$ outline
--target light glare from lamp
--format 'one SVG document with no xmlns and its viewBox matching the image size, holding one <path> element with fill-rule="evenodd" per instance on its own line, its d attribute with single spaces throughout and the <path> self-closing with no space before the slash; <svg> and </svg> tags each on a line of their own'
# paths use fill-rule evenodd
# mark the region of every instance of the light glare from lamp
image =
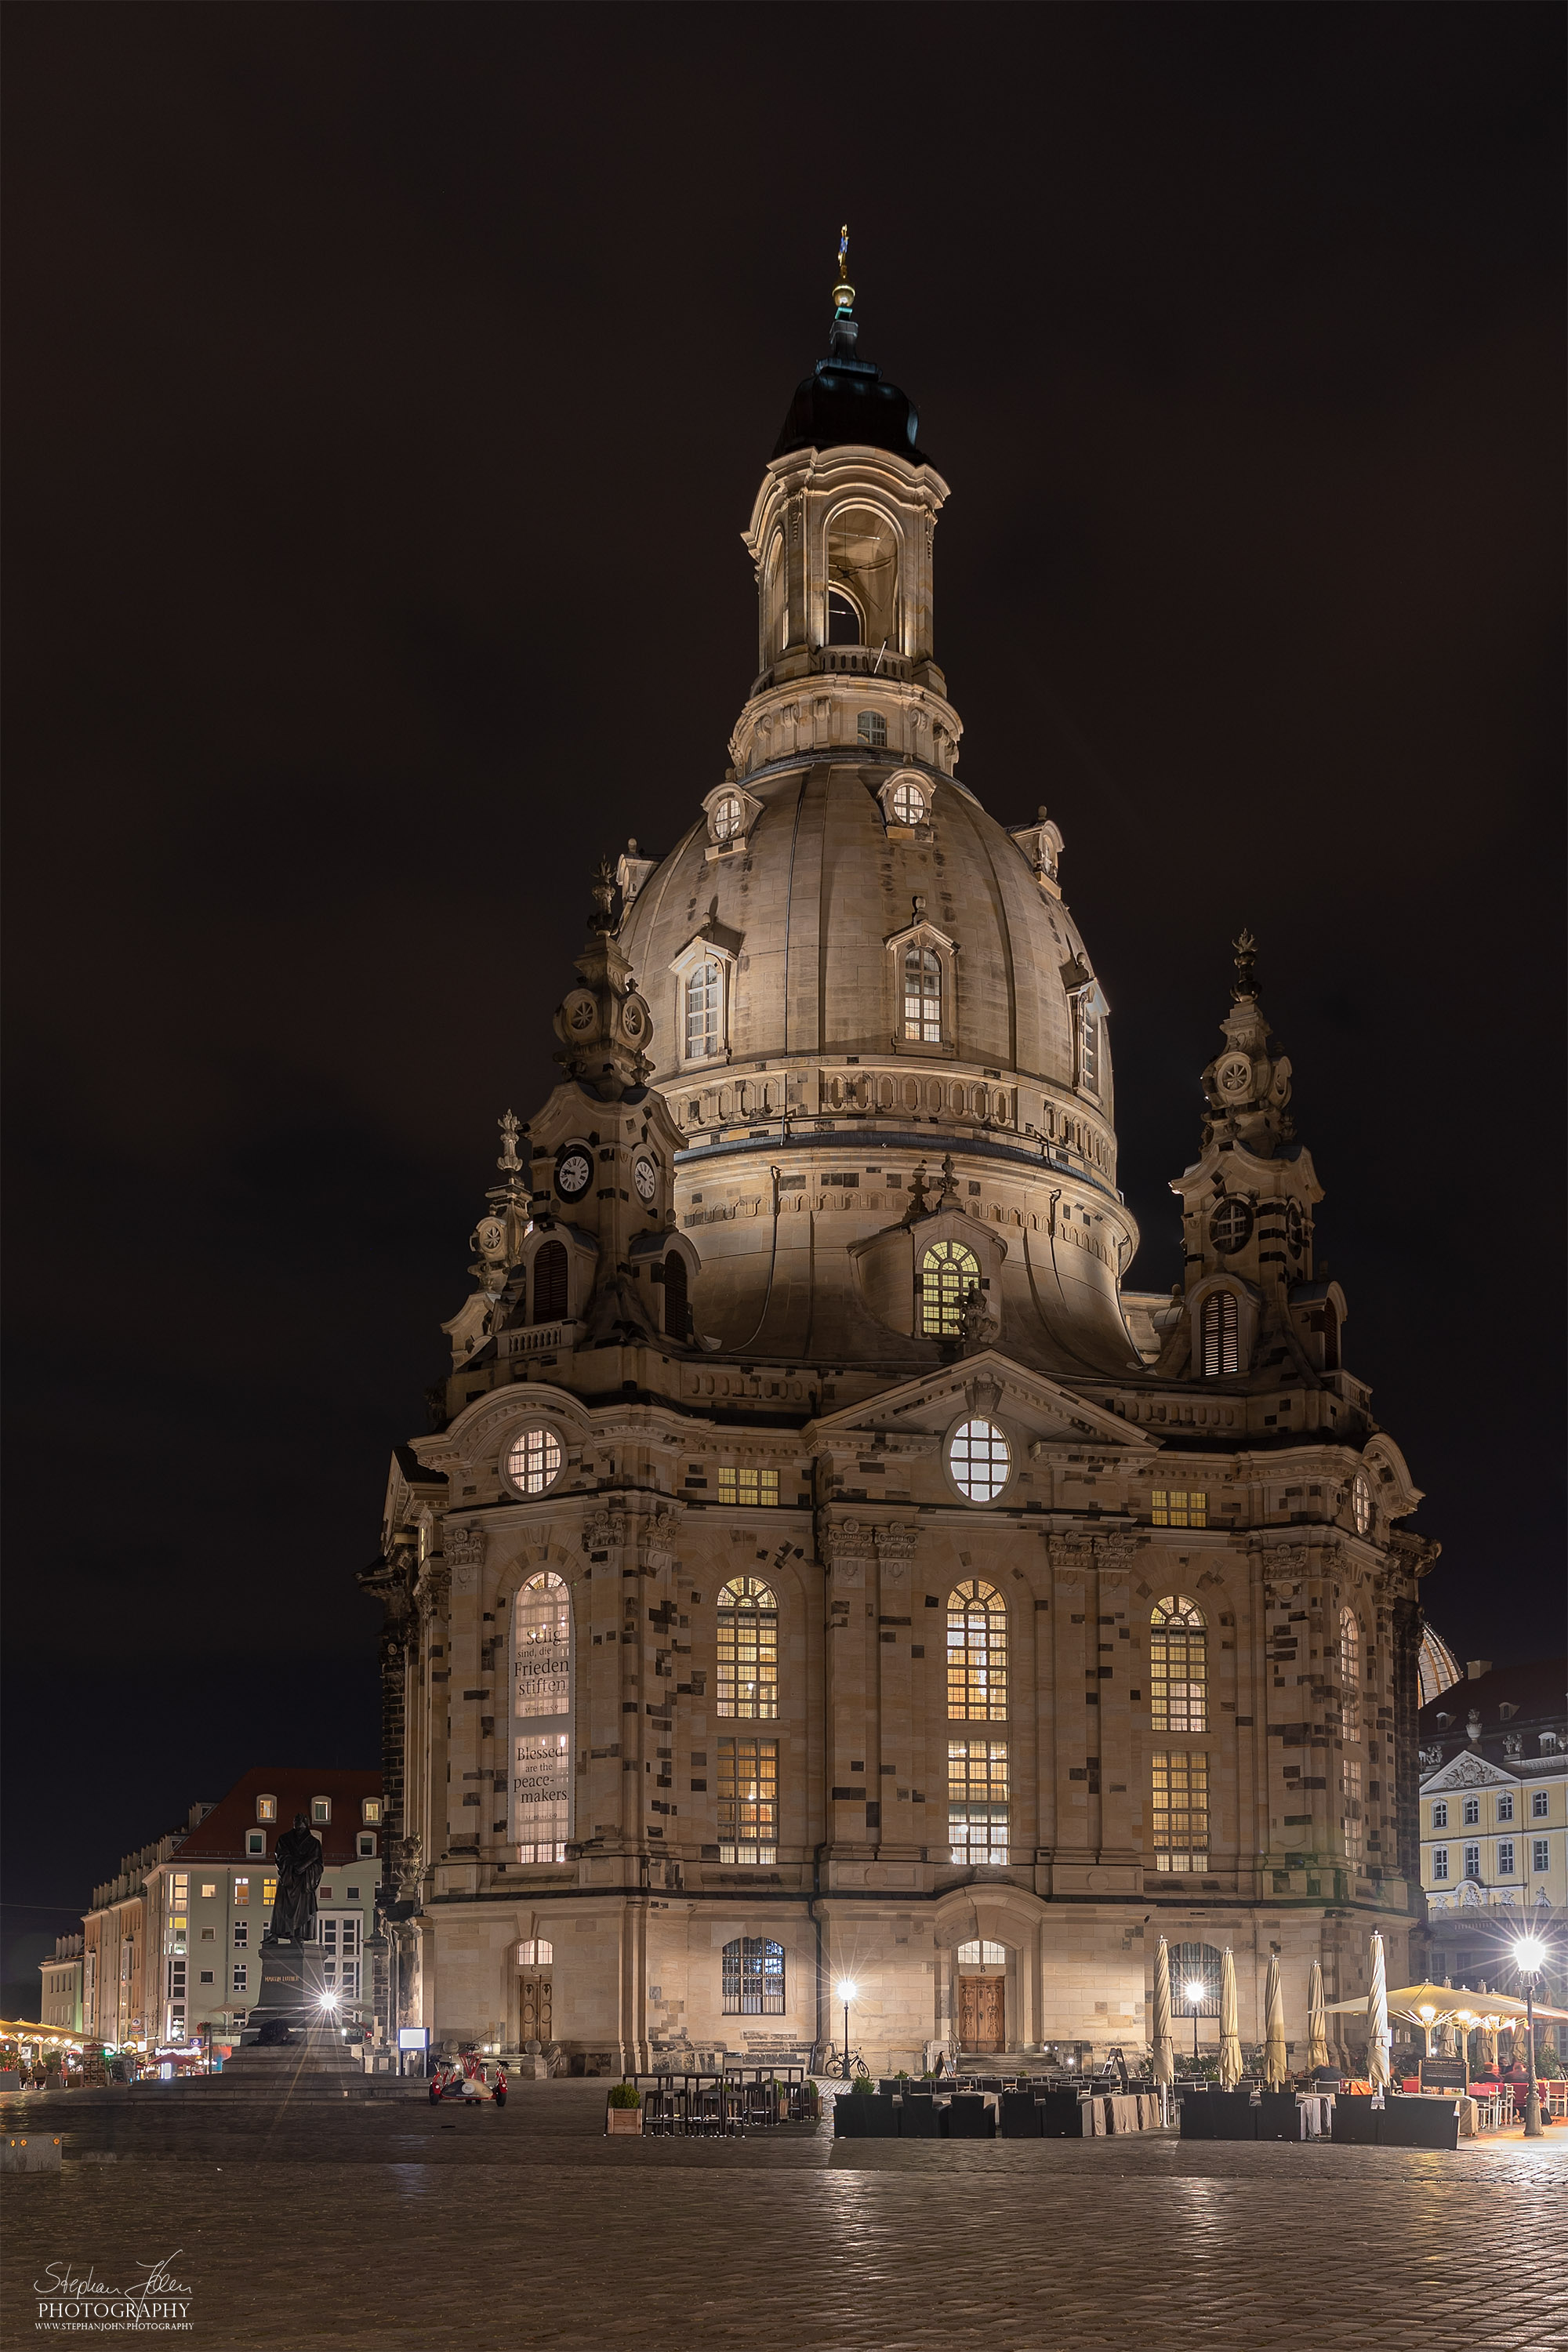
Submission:
<svg viewBox="0 0 1568 2352">
<path fill-rule="evenodd" d="M 1540 1939 L 1533 1937 L 1525 1937 L 1517 1941 L 1513 1948 L 1513 1955 L 1517 1967 L 1527 1972 L 1533 1972 L 1541 1969 L 1544 1957 L 1544 1948 Z"/>
<path fill-rule="evenodd" d="M 1184 1989 L 1185 1997 L 1191 2006 L 1195 2008 L 1203 2002 L 1206 1990 L 1205 1984 L 1201 1980 L 1193 1979 L 1186 1982 Z"/>
<path fill-rule="evenodd" d="M 858 1987 L 854 1980 L 846 1979 L 839 1981 L 837 1990 L 838 2000 L 842 2004 L 849 2004 L 854 2002 L 858 1995 Z"/>
</svg>

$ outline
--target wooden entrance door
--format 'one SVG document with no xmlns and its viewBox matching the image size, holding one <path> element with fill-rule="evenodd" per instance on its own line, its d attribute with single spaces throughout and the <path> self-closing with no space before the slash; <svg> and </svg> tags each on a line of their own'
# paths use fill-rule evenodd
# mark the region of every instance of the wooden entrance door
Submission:
<svg viewBox="0 0 1568 2352">
<path fill-rule="evenodd" d="M 519 2043 L 525 2051 L 530 2041 L 536 2040 L 546 2048 L 552 2038 L 552 1979 L 549 1970 L 525 1969 L 520 1977 L 520 2013 Z"/>
<path fill-rule="evenodd" d="M 977 2052 L 1001 2052 L 1005 2047 L 1005 1978 L 1001 1975 L 987 1976 L 965 1974 L 960 1977 L 960 2045 L 964 2050 Z"/>
</svg>

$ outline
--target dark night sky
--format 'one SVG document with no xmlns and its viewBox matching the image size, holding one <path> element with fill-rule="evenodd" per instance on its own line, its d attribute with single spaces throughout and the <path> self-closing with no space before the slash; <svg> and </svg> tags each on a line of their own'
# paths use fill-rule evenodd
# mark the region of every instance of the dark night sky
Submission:
<svg viewBox="0 0 1568 2352">
<path fill-rule="evenodd" d="M 962 775 L 1009 823 L 1047 803 L 1067 833 L 1066 887 L 1113 1005 L 1122 1180 L 1145 1234 L 1133 1283 L 1163 1288 L 1179 1270 L 1169 1178 L 1190 1160 L 1237 927 L 1259 933 L 1265 1002 L 1296 1068 L 1298 1121 L 1327 1189 L 1319 1241 L 1352 1305 L 1346 1351 L 1429 1496 L 1416 1522 L 1446 1545 L 1426 1604 L 1459 1650 L 1506 1658 L 1562 1648 L 1562 13 L 1554 7 L 268 7 L 125 6 L 8 11 L 9 559 L 9 1941 L 14 1980 L 119 1859 L 261 1761 L 375 1762 L 374 1616 L 352 1580 L 374 1549 L 388 1448 L 421 1427 L 504 1107 L 536 1108 L 594 860 L 630 834 L 662 850 L 714 782 L 755 661 L 752 578 L 738 536 L 794 384 L 825 347 L 837 226 L 848 217 L 863 347 L 920 401 L 922 444 L 954 490 L 938 535 L 938 651 L 967 728 Z"/>
</svg>

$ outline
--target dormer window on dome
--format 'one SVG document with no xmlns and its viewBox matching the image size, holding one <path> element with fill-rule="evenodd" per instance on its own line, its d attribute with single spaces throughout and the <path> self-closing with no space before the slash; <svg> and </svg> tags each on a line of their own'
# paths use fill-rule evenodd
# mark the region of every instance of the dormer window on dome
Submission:
<svg viewBox="0 0 1568 2352">
<path fill-rule="evenodd" d="M 763 810 L 763 803 L 731 778 L 708 794 L 701 803 L 707 821 L 710 861 L 742 850 L 749 845 L 749 836 Z"/>
<path fill-rule="evenodd" d="M 932 806 L 932 789 L 930 782 L 923 774 L 906 772 L 893 774 L 876 788 L 889 834 L 915 833 L 919 828 L 928 828 L 921 837 L 928 837 Z"/>
</svg>

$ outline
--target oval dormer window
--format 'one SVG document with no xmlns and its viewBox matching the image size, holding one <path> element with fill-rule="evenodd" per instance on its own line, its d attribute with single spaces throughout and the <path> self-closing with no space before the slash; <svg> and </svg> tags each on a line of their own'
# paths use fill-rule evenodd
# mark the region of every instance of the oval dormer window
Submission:
<svg viewBox="0 0 1568 2352">
<path fill-rule="evenodd" d="M 738 838 L 743 830 L 744 812 L 741 800 L 733 794 L 724 794 L 713 805 L 711 822 L 713 839 L 720 844 L 728 843 Z"/>
</svg>

